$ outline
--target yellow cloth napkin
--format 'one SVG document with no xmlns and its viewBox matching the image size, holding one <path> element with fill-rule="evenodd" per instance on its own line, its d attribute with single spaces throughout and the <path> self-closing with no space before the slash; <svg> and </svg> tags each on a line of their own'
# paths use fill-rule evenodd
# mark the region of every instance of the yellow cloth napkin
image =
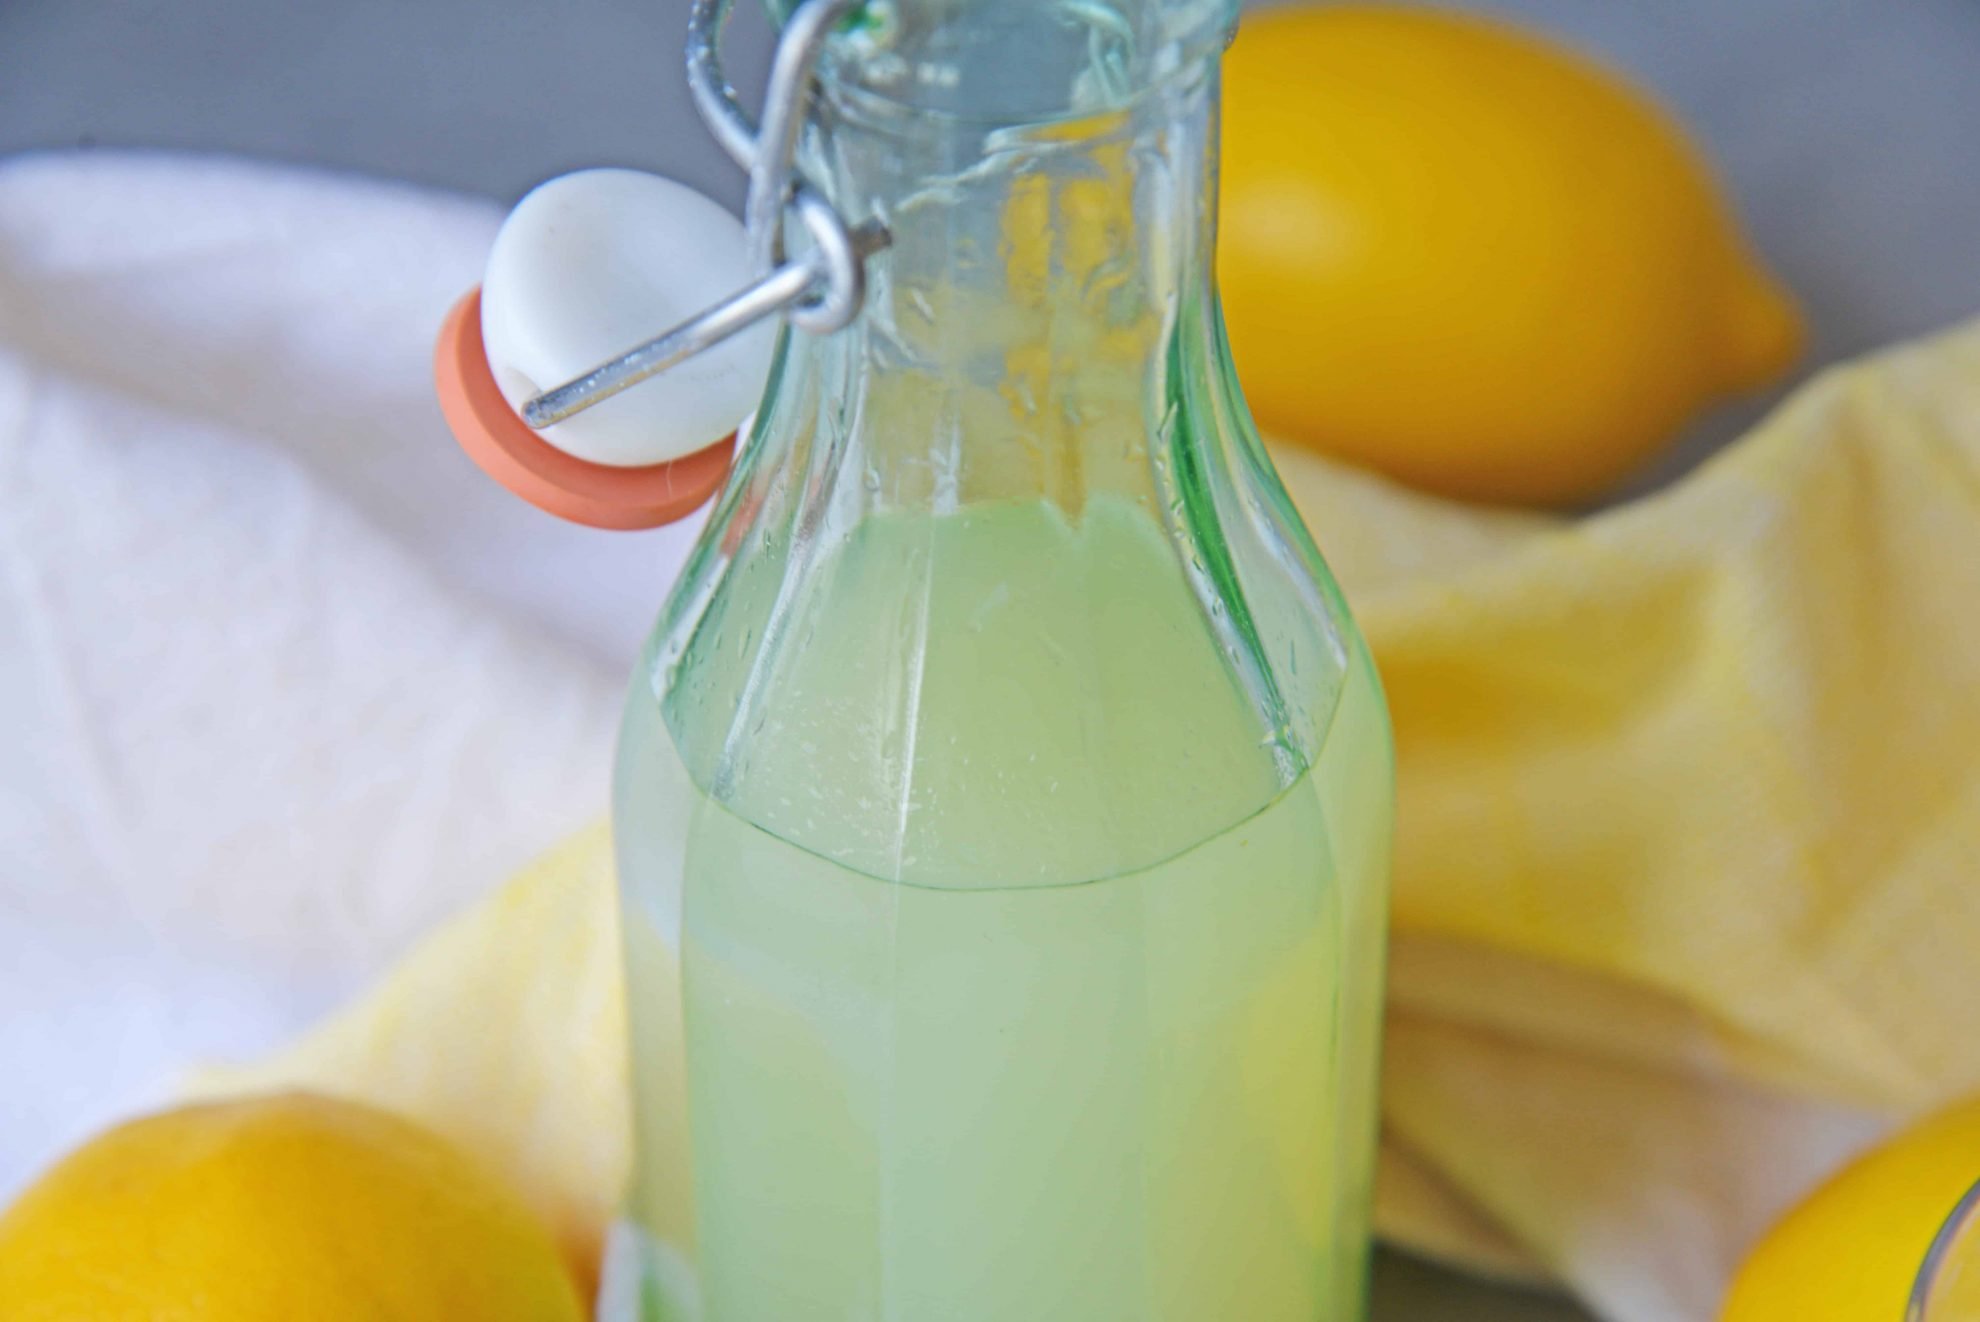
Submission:
<svg viewBox="0 0 1980 1322">
<path fill-rule="evenodd" d="M 1665 493 L 1579 521 L 1480 511 L 1413 494 L 1285 449 L 1281 469 L 1374 643 L 1400 745 L 1400 809 L 1380 1223 L 1391 1238 L 1482 1269 L 1559 1280 L 1618 1322 L 1708 1319 L 1739 1250 L 1806 1183 L 1895 1119 L 1980 1083 L 1980 538 L 1980 323 L 1822 375 L 1729 452 Z M 629 1125 L 608 845 L 602 829 L 574 841 L 434 937 L 381 987 L 278 1060 L 205 1078 L 207 1091 L 302 1083 L 392 1104 L 454 1133 L 510 1170 L 555 1220 L 579 1261 L 591 1262 L 628 1167 Z M 679 1143 L 678 1117 L 666 1116 L 652 1141 Z"/>
</svg>

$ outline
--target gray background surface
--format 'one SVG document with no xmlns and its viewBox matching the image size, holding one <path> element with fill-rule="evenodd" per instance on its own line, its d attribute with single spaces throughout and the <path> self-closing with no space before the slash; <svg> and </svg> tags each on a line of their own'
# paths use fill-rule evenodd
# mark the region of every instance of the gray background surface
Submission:
<svg viewBox="0 0 1980 1322">
<path fill-rule="evenodd" d="M 655 167 L 737 203 L 742 182 L 691 115 L 679 64 L 686 0 L 36 0 L 0 0 L 0 154 L 36 147 L 139 146 L 240 153 L 385 175 L 513 199 L 541 178 L 585 164 Z M 1763 252 L 1806 303 L 1815 331 L 1810 367 L 1980 312 L 1980 4 L 1972 0 L 1671 0 L 1629 5 L 1587 0 L 1475 0 L 1471 7 L 1532 21 L 1629 71 L 1655 89 L 1708 144 Z M 1567 1322 L 1584 1314 L 1551 1298 L 1475 1285 L 1393 1254 L 1378 1262 L 1376 1318 L 1385 1322 Z M 1765 406 L 1756 400 L 1709 417 L 1644 486 L 1693 463 Z M 766 30 L 760 15 L 743 5 L 729 66 L 745 91 L 759 85 Z"/>
</svg>

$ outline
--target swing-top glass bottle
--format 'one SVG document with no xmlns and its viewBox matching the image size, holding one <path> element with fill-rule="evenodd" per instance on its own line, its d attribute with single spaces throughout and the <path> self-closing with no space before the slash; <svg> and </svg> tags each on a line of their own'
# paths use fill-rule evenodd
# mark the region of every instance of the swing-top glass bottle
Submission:
<svg viewBox="0 0 1980 1322">
<path fill-rule="evenodd" d="M 828 44 L 798 163 L 842 215 L 881 219 L 892 243 L 867 261 L 863 309 L 836 334 L 787 333 L 751 433 L 637 673 L 624 726 L 616 807 L 636 1096 L 638 1167 L 608 1272 L 608 1322 L 1349 1322 L 1363 1307 L 1393 788 L 1387 715 L 1366 649 L 1247 417 L 1222 336 L 1212 274 L 1219 57 L 1235 15 L 1230 0 L 895 0 L 860 13 Z"/>
</svg>

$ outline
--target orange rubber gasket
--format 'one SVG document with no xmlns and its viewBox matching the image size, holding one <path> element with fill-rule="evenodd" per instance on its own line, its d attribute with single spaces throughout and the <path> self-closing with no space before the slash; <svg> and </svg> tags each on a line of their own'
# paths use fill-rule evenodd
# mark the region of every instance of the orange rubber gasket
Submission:
<svg viewBox="0 0 1980 1322">
<path fill-rule="evenodd" d="M 616 467 L 584 461 L 551 445 L 524 423 L 503 397 L 489 368 L 481 331 L 480 292 L 478 285 L 454 305 L 443 323 L 434 353 L 435 384 L 444 416 L 458 443 L 481 469 L 513 493 L 541 509 L 568 520 L 600 529 L 633 530 L 657 527 L 687 517 L 720 490 L 729 470 L 735 439 L 733 434 L 716 444 L 676 460 L 644 467 Z"/>
</svg>

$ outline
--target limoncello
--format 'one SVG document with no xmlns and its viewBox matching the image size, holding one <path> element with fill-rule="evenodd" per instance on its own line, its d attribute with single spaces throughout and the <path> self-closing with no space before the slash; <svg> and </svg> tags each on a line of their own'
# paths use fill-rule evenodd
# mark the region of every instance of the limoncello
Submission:
<svg viewBox="0 0 1980 1322">
<path fill-rule="evenodd" d="M 634 996 L 662 998 L 681 958 L 691 1158 L 653 1181 L 692 1180 L 700 1312 L 713 1322 L 808 1318 L 982 1322 L 1313 1322 L 1357 1315 L 1370 1176 L 1370 1106 L 1388 839 L 1387 721 L 1365 660 L 1341 667 L 1319 756 L 1307 765 L 1259 737 L 1255 721 L 1155 520 L 1132 503 L 1101 498 L 1075 524 L 1043 502 L 866 520 L 816 568 L 815 632 L 777 678 L 781 697 L 729 802 L 689 788 L 656 694 L 636 692 L 629 712 L 622 802 L 681 801 L 679 818 L 621 815 L 622 849 L 660 875 L 627 876 Z M 634 1040 L 642 1079 L 677 1073 L 680 1039 Z M 922 649 L 911 698 L 878 648 L 904 640 Z"/>
</svg>

